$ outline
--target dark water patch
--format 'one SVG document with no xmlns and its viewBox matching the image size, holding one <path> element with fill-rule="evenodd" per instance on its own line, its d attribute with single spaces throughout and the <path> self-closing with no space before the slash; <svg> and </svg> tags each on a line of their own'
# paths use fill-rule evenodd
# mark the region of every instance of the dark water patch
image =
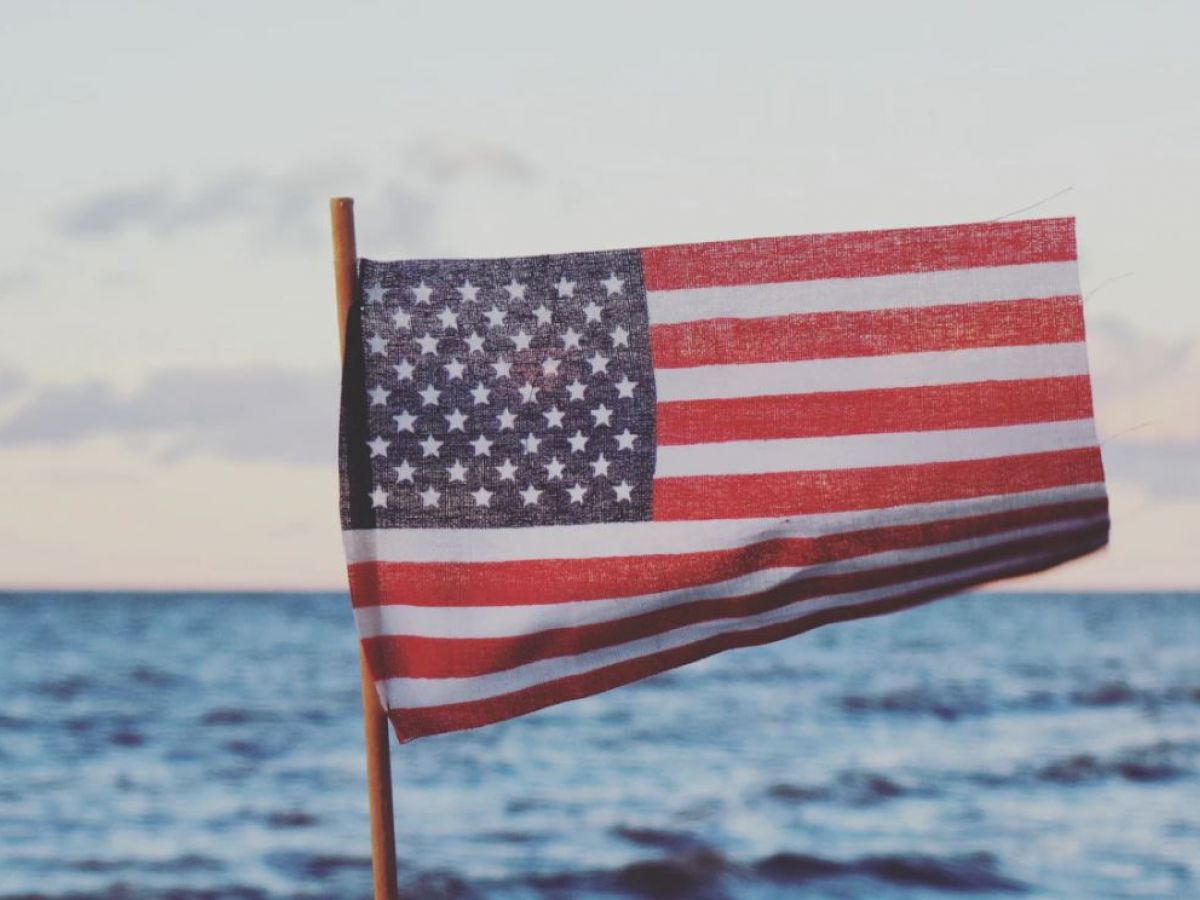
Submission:
<svg viewBox="0 0 1200 900">
<path fill-rule="evenodd" d="M 254 723 L 262 723 L 274 721 L 274 716 L 266 712 L 237 708 L 216 708 L 208 711 L 201 717 L 202 724 L 212 726 L 235 725 Z"/>
<path fill-rule="evenodd" d="M 625 826 L 618 826 L 612 830 L 614 835 L 632 844 L 643 847 L 647 847 L 674 853 L 694 852 L 706 848 L 700 840 L 687 833 L 652 828 Z"/>
<path fill-rule="evenodd" d="M 698 900 L 716 900 L 727 896 L 720 879 L 731 866 L 720 853 L 708 848 L 654 859 L 639 860 L 613 870 L 580 870 L 546 874 L 533 874 L 520 880 L 520 884 L 549 897 L 565 897 L 604 895 L 673 898 L 686 897 Z"/>
<path fill-rule="evenodd" d="M 127 882 L 115 882 L 104 887 L 84 892 L 72 892 L 51 894 L 36 892 L 2 895 L 4 900 L 284 900 L 278 895 L 274 895 L 258 888 L 236 884 L 204 889 L 176 887 L 168 888 L 158 888 Z M 302 894 L 295 897 L 311 897 L 311 894 Z"/>
<path fill-rule="evenodd" d="M 1051 762 L 1036 770 L 1036 778 L 1058 784 L 1076 784 L 1116 777 L 1135 782 L 1161 782 L 1181 777 L 1191 772 L 1190 759 L 1195 755 L 1196 746 L 1162 741 L 1151 745 L 1130 748 L 1106 758 L 1087 753 L 1074 754 Z"/>
<path fill-rule="evenodd" d="M 826 785 L 799 785 L 788 783 L 777 783 L 767 788 L 766 794 L 773 799 L 787 803 L 834 802 L 852 806 L 871 806 L 893 799 L 918 792 L 915 787 L 905 786 L 885 775 L 866 771 L 853 770 L 841 773 L 833 783 Z"/>
<path fill-rule="evenodd" d="M 880 713 L 931 716 L 947 722 L 970 716 L 984 716 L 992 712 L 992 705 L 986 691 L 961 685 L 948 685 L 937 688 L 925 685 L 915 685 L 877 693 L 863 693 L 847 694 L 841 698 L 841 706 L 844 711 L 854 714 Z"/>
<path fill-rule="evenodd" d="M 136 683 L 157 688 L 175 687 L 185 682 L 181 676 L 149 665 L 139 665 L 128 671 L 128 678 Z"/>
<path fill-rule="evenodd" d="M 512 829 L 496 829 L 480 833 L 480 837 L 487 841 L 492 841 L 504 844 L 521 845 L 539 843 L 546 840 L 546 835 L 542 833 Z"/>
<path fill-rule="evenodd" d="M 949 856 L 937 856 L 922 854 L 873 855 L 845 861 L 839 861 L 803 854 L 783 852 L 760 860 L 754 867 L 758 873 L 775 881 L 796 885 L 819 880 L 862 877 L 895 886 L 933 889 L 959 893 L 998 892 L 1026 892 L 1026 885 L 1001 873 L 994 855 L 986 852 Z"/>
<path fill-rule="evenodd" d="M 132 728 L 123 728 L 112 732 L 109 736 L 110 743 L 116 746 L 130 748 L 140 747 L 146 743 L 146 738 L 142 732 Z"/>
<path fill-rule="evenodd" d="M 271 828 L 280 829 L 288 829 L 312 827 L 317 824 L 318 820 L 315 816 L 302 810 L 284 810 L 270 813 L 266 818 L 266 822 Z"/>
<path fill-rule="evenodd" d="M 474 900 L 481 897 L 467 882 L 453 872 L 441 871 L 420 872 L 413 876 L 400 875 L 399 891 L 402 898 L 421 898 L 421 900 Z"/>
<path fill-rule="evenodd" d="M 110 859 L 88 858 L 69 863 L 69 868 L 79 872 L 98 873 L 112 873 L 125 871 L 160 874 L 179 874 L 205 872 L 220 872 L 227 867 L 219 860 L 199 854 L 187 854 L 182 856 L 160 860 L 144 860 L 128 858 Z"/>
<path fill-rule="evenodd" d="M 704 888 L 718 889 L 712 882 L 726 867 L 726 860 L 722 855 L 711 849 L 703 849 L 658 860 L 641 861 L 628 864 L 617 873 L 616 882 L 621 888 L 652 897 L 667 897 L 694 896 Z"/>
<path fill-rule="evenodd" d="M 267 863 L 279 872 L 295 879 L 324 881 L 344 877 L 347 873 L 354 874 L 369 873 L 372 865 L 370 856 L 293 852 L 277 852 L 269 854 L 265 857 Z"/>
<path fill-rule="evenodd" d="M 1106 755 L 1085 751 L 1067 754 L 1040 764 L 1026 764 L 1008 772 L 978 772 L 968 777 L 975 783 L 991 787 L 1026 786 L 1039 783 L 1068 787 L 1119 779 L 1136 783 L 1166 782 L 1196 774 L 1195 761 L 1200 752 L 1200 742 L 1161 741 L 1151 744 L 1131 747 Z"/>
<path fill-rule="evenodd" d="M 1103 707 L 1121 705 L 1131 703 L 1139 699 L 1145 700 L 1154 699 L 1141 692 L 1137 691 L 1129 684 L 1122 680 L 1105 682 L 1073 691 L 1070 695 L 1071 702 L 1078 705 L 1087 706 Z"/>
<path fill-rule="evenodd" d="M 60 701 L 69 701 L 75 699 L 85 692 L 93 687 L 93 681 L 81 675 L 72 675 L 54 679 L 44 680 L 33 685 L 33 692 Z"/>
</svg>

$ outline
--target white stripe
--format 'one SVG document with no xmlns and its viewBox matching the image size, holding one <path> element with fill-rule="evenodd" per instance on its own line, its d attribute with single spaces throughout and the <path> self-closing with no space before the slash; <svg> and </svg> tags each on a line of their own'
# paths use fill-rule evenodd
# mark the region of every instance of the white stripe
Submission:
<svg viewBox="0 0 1200 900">
<path fill-rule="evenodd" d="M 861 357 L 835 358 L 766 363 L 731 364 L 655 370 L 655 383 L 658 402 L 678 401 L 941 385 L 998 380 L 1011 380 L 1086 375 L 1088 371 L 1085 343 L 1081 342 L 1010 347 L 992 347 Z"/>
<path fill-rule="evenodd" d="M 1000 577 L 1027 564 L 1050 560 L 1063 555 L 1065 547 L 1051 553 L 1031 554 L 911 582 L 902 585 L 805 600 L 757 615 L 699 623 L 662 634 L 575 655 L 541 660 L 500 672 L 464 678 L 394 678 L 381 681 L 389 709 L 420 708 L 480 700 L 518 691 L 566 677 L 590 672 L 620 663 L 686 646 L 719 634 L 746 631 L 777 624 L 799 621 L 821 611 L 844 608 L 913 591 Z M 1080 552 L 1099 545 L 1100 539 L 1089 539 L 1077 548 Z"/>
<path fill-rule="evenodd" d="M 1074 295 L 1080 294 L 1077 262 L 1065 261 L 863 277 L 652 291 L 647 294 L 650 325 L 656 325 L 716 318 L 753 318 L 812 312 L 854 311 Z"/>
<path fill-rule="evenodd" d="M 896 525 L 919 524 L 943 519 L 1013 511 L 1048 504 L 1100 499 L 1106 496 L 1105 484 L 1100 482 L 1029 491 L 875 509 L 818 513 L 785 517 L 694 521 L 626 522 L 499 528 L 445 529 L 400 528 L 348 530 L 342 533 L 348 564 L 376 561 L 454 563 L 500 562 L 524 559 L 580 559 L 712 551 L 734 548 L 779 538 L 809 537 Z"/>
<path fill-rule="evenodd" d="M 367 638 L 383 636 L 411 636 L 452 639 L 517 637 L 553 629 L 599 624 L 699 601 L 755 594 L 818 577 L 866 571 L 960 554 L 1022 539 L 1060 534 L 1107 522 L 1107 516 L 1102 514 L 1061 520 L 1002 532 L 922 547 L 891 550 L 807 566 L 766 568 L 719 582 L 624 598 L 515 606 L 438 607 L 396 604 L 354 610 L 360 637 Z"/>
<path fill-rule="evenodd" d="M 659 448 L 654 478 L 835 470 L 961 461 L 1082 448 L 1096 445 L 1094 422 L 1089 418 L 1063 421 L 991 427 L 819 437 L 664 446 Z"/>
</svg>

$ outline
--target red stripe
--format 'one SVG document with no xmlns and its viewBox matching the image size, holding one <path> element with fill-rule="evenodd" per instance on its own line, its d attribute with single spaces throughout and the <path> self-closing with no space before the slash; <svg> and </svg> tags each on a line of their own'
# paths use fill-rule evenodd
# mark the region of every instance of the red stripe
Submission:
<svg viewBox="0 0 1200 900">
<path fill-rule="evenodd" d="M 1099 447 L 973 460 L 884 467 L 742 475 L 668 477 L 654 481 L 653 520 L 690 520 L 770 517 L 877 508 L 882 504 L 897 506 L 1025 491 L 1103 481 Z"/>
<path fill-rule="evenodd" d="M 744 632 L 723 634 L 676 649 L 542 684 L 518 692 L 482 700 L 427 708 L 394 710 L 388 713 L 400 742 L 423 736 L 471 728 L 515 717 L 555 704 L 592 695 L 678 667 L 728 649 L 765 644 L 798 634 L 826 624 L 869 617 L 899 610 L 958 592 L 972 585 L 1044 570 L 1095 549 L 1102 544 L 1094 542 L 1042 561 L 1015 565 L 1004 573 L 970 577 L 937 587 L 905 592 L 893 597 L 849 608 L 826 610 L 803 619 Z"/>
<path fill-rule="evenodd" d="M 634 596 L 722 581 L 753 571 L 774 567 L 811 565 L 873 553 L 945 543 L 1068 518 L 1099 514 L 1107 510 L 1107 499 L 1100 498 L 908 525 L 898 525 L 804 538 L 775 538 L 738 548 L 703 552 L 560 560 L 520 560 L 468 563 L 370 562 L 348 566 L 354 607 L 400 604 L 461 607 L 496 605 L 526 605 Z"/>
<path fill-rule="evenodd" d="M 668 632 L 678 628 L 716 620 L 743 618 L 768 612 L 799 601 L 898 585 L 1032 553 L 1064 550 L 1086 538 L 1103 539 L 1108 530 L 1107 522 L 1056 535 L 1027 538 L 939 558 L 857 572 L 819 576 L 754 594 L 701 600 L 608 622 L 542 631 L 534 634 L 493 638 L 436 638 L 412 636 L 391 636 L 365 639 L 363 643 L 375 677 L 459 678 L 502 671 L 542 659 L 571 656 Z"/>
<path fill-rule="evenodd" d="M 1056 378 L 981 382 L 946 385 L 660 403 L 657 408 L 657 443 L 661 445 L 693 444 L 727 441 L 972 428 L 1089 418 L 1093 416 L 1090 385 L 1087 375 Z"/>
<path fill-rule="evenodd" d="M 759 318 L 725 318 L 657 325 L 649 329 L 655 368 L 683 368 L 708 365 L 774 362 L 792 360 L 888 355 L 901 353 L 1083 341 L 1084 335 L 1081 300 L 1077 295 L 1060 297 L 848 312 L 809 313 Z"/>
<path fill-rule="evenodd" d="M 1077 258 L 1073 218 L 1022 221 L 768 238 L 645 248 L 642 254 L 646 290 L 654 291 L 713 286 L 856 277 L 1069 260 Z"/>
</svg>

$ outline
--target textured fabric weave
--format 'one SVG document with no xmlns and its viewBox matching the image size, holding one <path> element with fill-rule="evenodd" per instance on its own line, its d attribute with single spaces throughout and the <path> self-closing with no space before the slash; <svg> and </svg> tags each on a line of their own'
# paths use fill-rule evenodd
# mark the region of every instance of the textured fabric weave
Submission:
<svg viewBox="0 0 1200 900">
<path fill-rule="evenodd" d="M 342 520 L 356 622 L 381 696 L 400 740 L 481 725 L 608 689 L 727 649 L 777 640 L 827 623 L 893 611 L 997 579 L 1041 570 L 1102 547 L 1108 536 L 1107 500 L 1093 420 L 1072 219 L 1049 219 L 485 260 L 359 261 L 360 296 L 350 311 L 343 379 L 341 442 Z"/>
</svg>

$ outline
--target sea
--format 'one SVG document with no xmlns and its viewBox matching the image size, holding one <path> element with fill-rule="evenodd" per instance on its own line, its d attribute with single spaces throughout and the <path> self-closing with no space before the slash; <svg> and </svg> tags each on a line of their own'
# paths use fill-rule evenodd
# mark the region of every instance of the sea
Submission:
<svg viewBox="0 0 1200 900">
<path fill-rule="evenodd" d="M 689 898 L 1200 897 L 1200 594 L 972 594 L 873 620 L 833 625 L 766 647 L 733 651 L 608 693 L 470 732 L 427 738 L 394 749 L 397 838 L 403 896 L 421 898 Z M 0 898 L 171 898 L 366 898 L 371 886 L 355 636 L 346 595 L 303 593 L 0 593 Z"/>
</svg>

